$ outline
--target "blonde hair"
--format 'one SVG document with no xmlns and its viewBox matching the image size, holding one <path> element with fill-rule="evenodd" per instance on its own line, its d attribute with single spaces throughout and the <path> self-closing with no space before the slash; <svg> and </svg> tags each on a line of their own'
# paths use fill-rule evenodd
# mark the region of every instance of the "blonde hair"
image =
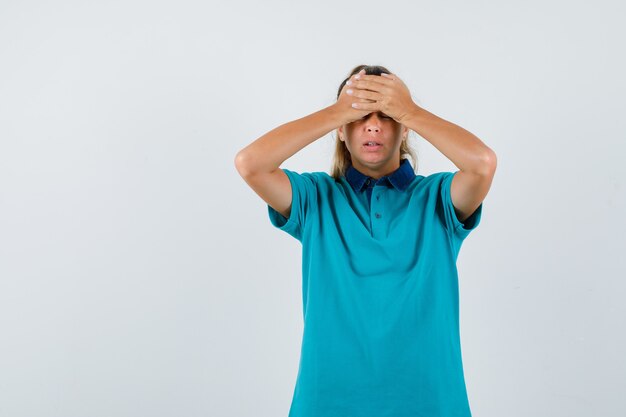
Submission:
<svg viewBox="0 0 626 417">
<path fill-rule="evenodd" d="M 339 139 L 338 131 L 335 132 L 335 150 L 332 161 L 330 175 L 336 179 L 338 179 L 345 174 L 352 162 L 351 155 L 344 142 Z M 353 69 L 349 75 L 340 85 L 338 89 L 337 98 L 338 99 L 342 89 L 351 76 L 357 73 L 364 68 L 367 75 L 379 75 L 383 73 L 391 74 L 391 72 L 384 67 L 378 66 L 359 65 Z M 400 151 L 400 164 L 403 159 L 409 159 L 414 170 L 416 170 L 418 159 L 415 151 L 409 143 L 409 137 L 402 140 Z"/>
</svg>

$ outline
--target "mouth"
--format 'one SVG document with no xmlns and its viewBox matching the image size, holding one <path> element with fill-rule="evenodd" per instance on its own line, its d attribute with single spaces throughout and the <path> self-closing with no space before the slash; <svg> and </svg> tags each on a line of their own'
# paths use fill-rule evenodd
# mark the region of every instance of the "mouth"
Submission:
<svg viewBox="0 0 626 417">
<path fill-rule="evenodd" d="M 382 147 L 382 143 L 375 141 L 367 141 L 363 143 L 363 145 L 364 147 L 369 150 L 376 150 L 381 148 Z"/>
</svg>

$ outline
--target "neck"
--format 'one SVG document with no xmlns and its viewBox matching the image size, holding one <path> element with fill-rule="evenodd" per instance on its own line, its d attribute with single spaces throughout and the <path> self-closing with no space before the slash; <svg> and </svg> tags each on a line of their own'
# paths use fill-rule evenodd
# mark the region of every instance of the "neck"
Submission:
<svg viewBox="0 0 626 417">
<path fill-rule="evenodd" d="M 384 176 L 388 175 L 392 173 L 400 167 L 400 162 L 397 160 L 395 164 L 376 167 L 368 166 L 360 164 L 358 161 L 353 161 L 352 163 L 355 169 L 364 174 L 375 179 L 378 179 Z"/>
</svg>

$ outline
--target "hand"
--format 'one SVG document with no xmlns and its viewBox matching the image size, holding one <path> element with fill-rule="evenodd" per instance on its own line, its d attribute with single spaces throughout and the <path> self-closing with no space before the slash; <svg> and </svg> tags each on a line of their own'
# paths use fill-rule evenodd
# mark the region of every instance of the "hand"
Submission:
<svg viewBox="0 0 626 417">
<path fill-rule="evenodd" d="M 413 101 L 407 87 L 401 79 L 393 74 L 382 73 L 382 76 L 374 75 L 360 75 L 353 80 L 350 80 L 351 84 L 346 86 L 347 88 L 346 92 L 349 96 L 354 98 L 351 104 L 353 108 L 369 112 L 379 111 L 391 117 L 398 122 L 401 123 L 418 107 Z"/>
<path fill-rule="evenodd" d="M 372 112 L 371 110 L 362 110 L 352 107 L 352 103 L 367 104 L 365 103 L 371 104 L 375 102 L 373 100 L 365 99 L 360 99 L 347 95 L 346 91 L 352 87 L 345 84 L 341 91 L 336 103 L 333 105 L 339 113 L 342 121 L 341 124 L 347 124 L 360 119 Z M 361 70 L 360 72 L 350 77 L 348 81 L 353 83 L 357 80 L 357 76 L 363 77 L 365 74 L 365 70 Z"/>
</svg>

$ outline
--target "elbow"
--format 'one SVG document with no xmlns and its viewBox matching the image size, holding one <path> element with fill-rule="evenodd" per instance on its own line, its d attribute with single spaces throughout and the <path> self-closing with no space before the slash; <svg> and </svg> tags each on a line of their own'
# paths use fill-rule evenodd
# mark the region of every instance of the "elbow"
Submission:
<svg viewBox="0 0 626 417">
<path fill-rule="evenodd" d="M 251 168 L 250 159 L 249 155 L 246 152 L 244 148 L 235 154 L 234 163 L 235 167 L 239 174 L 244 178 L 247 176 L 249 176 L 252 170 Z"/>
<path fill-rule="evenodd" d="M 479 154 L 477 154 L 473 163 L 473 167 L 467 171 L 482 176 L 489 176 L 493 177 L 497 166 L 497 161 L 496 154 L 491 149 L 487 149 Z"/>
<path fill-rule="evenodd" d="M 494 172 L 497 167 L 497 158 L 496 153 L 492 150 L 490 150 L 487 160 L 488 160 L 488 164 Z"/>
<path fill-rule="evenodd" d="M 236 169 L 242 178 L 248 178 L 253 176 L 259 173 L 266 171 L 266 168 L 262 165 L 264 162 L 262 158 L 261 158 L 255 153 L 246 148 L 244 148 L 238 152 L 235 156 L 234 160 L 234 164 Z"/>
<path fill-rule="evenodd" d="M 497 167 L 497 156 L 493 150 L 489 149 L 485 154 L 482 159 L 482 164 L 483 170 L 482 168 L 483 173 L 489 175 L 493 175 Z"/>
</svg>

